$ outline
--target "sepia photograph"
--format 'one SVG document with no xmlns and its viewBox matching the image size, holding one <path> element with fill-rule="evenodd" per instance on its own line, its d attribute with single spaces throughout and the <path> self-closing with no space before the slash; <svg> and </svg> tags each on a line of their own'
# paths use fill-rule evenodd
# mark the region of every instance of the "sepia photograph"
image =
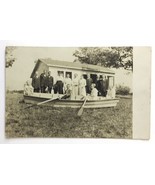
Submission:
<svg viewBox="0 0 155 185">
<path fill-rule="evenodd" d="M 133 47 L 49 47 L 22 47 L 8 46 L 5 51 L 6 55 L 6 119 L 5 132 L 6 138 L 30 138 L 34 137 L 72 138 L 132 138 L 133 111 L 132 107 L 133 95 L 132 81 L 133 71 Z"/>
</svg>

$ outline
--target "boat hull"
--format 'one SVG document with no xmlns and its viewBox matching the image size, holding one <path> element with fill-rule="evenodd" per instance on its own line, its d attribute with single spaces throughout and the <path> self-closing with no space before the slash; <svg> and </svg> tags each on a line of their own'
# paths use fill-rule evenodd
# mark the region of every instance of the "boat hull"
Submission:
<svg viewBox="0 0 155 185">
<path fill-rule="evenodd" d="M 119 101 L 119 99 L 103 99 L 99 100 L 87 100 L 86 104 L 85 104 L 84 108 L 98 108 L 111 107 L 115 107 Z M 49 102 L 43 105 L 46 105 L 54 107 L 61 107 L 76 108 L 80 108 L 82 105 L 84 100 L 74 100 L 63 99 L 59 100 L 54 100 Z M 35 104 L 51 99 L 48 97 L 49 98 L 45 97 L 30 96 L 24 95 L 24 99 L 25 103 L 34 104 Z"/>
</svg>

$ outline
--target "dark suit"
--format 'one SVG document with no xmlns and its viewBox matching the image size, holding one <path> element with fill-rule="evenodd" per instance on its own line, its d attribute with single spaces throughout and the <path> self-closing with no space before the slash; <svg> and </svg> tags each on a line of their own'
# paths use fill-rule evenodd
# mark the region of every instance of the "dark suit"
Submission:
<svg viewBox="0 0 155 185">
<path fill-rule="evenodd" d="M 45 90 L 47 86 L 47 77 L 43 72 L 40 76 L 40 81 L 41 93 L 45 93 Z"/>
<path fill-rule="evenodd" d="M 40 90 L 40 77 L 36 76 L 35 75 L 32 79 L 32 85 L 34 89 L 34 92 L 39 92 Z"/>
<path fill-rule="evenodd" d="M 47 81 L 48 91 L 50 94 L 53 87 L 53 77 L 51 76 L 47 76 Z"/>
<path fill-rule="evenodd" d="M 99 95 L 104 96 L 105 97 L 107 93 L 107 80 L 105 80 L 101 79 L 97 81 L 97 86 L 96 86 L 99 93 Z"/>
<path fill-rule="evenodd" d="M 91 92 L 91 86 L 93 82 L 92 78 L 88 78 L 86 81 L 86 93 L 90 94 Z"/>
</svg>

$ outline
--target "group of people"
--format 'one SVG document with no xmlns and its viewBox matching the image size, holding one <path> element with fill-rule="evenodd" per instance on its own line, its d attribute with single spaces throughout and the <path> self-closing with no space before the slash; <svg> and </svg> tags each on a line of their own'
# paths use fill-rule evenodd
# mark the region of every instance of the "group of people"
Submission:
<svg viewBox="0 0 155 185">
<path fill-rule="evenodd" d="M 95 99 L 99 96 L 101 96 L 106 97 L 108 92 L 108 83 L 106 78 L 104 75 L 100 75 L 96 81 L 94 83 L 93 81 L 90 75 L 91 74 L 88 74 L 86 80 L 82 74 L 79 78 L 78 74 L 75 73 L 73 79 L 71 79 L 70 74 L 67 74 L 65 79 L 63 76 L 63 73 L 59 72 L 57 77 L 55 80 L 52 76 L 50 71 L 49 70 L 47 74 L 45 70 L 44 70 L 42 74 L 39 76 L 37 71 L 32 79 L 32 83 L 33 91 L 31 87 L 30 89 L 34 92 L 62 94 L 66 94 L 67 97 L 71 97 L 71 99 L 78 99 L 78 96 L 84 97 L 88 96 L 87 95 L 93 99 Z"/>
<path fill-rule="evenodd" d="M 34 77 L 32 79 L 32 87 L 34 88 L 34 92 L 36 92 L 47 93 L 45 92 L 51 93 L 51 91 L 53 87 L 53 81 L 54 83 L 53 78 L 51 75 L 51 73 L 52 72 L 48 71 L 47 75 L 45 69 L 42 74 L 40 76 L 38 75 L 38 71 L 36 71 Z"/>
</svg>

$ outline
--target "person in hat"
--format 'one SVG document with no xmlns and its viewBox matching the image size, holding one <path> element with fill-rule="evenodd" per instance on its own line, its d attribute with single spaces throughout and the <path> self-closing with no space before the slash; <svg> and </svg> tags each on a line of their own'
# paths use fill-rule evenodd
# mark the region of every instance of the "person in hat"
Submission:
<svg viewBox="0 0 155 185">
<path fill-rule="evenodd" d="M 40 90 L 40 78 L 38 74 L 38 71 L 36 71 L 34 77 L 32 79 L 32 87 L 34 88 L 34 92 L 39 92 Z"/>
<path fill-rule="evenodd" d="M 104 75 L 100 75 L 99 80 L 97 82 L 97 88 L 99 92 L 99 95 L 106 97 L 107 91 L 107 81 L 105 76 Z"/>
<path fill-rule="evenodd" d="M 49 71 L 47 77 L 47 81 L 48 93 L 51 93 L 53 87 L 54 81 L 52 76 L 51 75 L 51 71 Z"/>
<path fill-rule="evenodd" d="M 46 70 L 44 70 L 42 74 L 40 76 L 40 83 L 41 93 L 45 93 L 45 91 L 47 87 L 47 79 Z"/>
</svg>

